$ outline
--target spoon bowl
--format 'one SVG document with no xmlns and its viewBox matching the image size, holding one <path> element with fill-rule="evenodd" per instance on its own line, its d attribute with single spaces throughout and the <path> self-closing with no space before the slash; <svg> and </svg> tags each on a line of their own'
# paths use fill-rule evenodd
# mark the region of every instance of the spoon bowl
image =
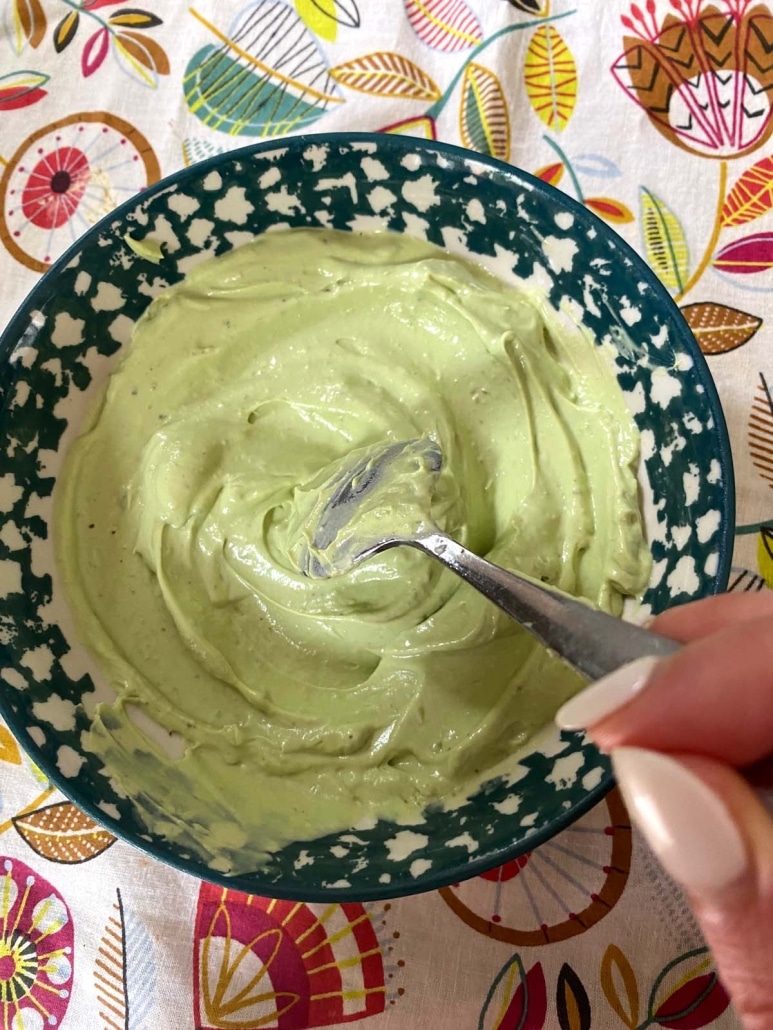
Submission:
<svg viewBox="0 0 773 1030">
<path fill-rule="evenodd" d="M 381 552 L 397 546 L 412 546 L 437 560 L 476 589 L 589 680 L 597 679 L 644 655 L 667 657 L 680 648 L 675 642 L 601 611 L 556 589 L 503 568 L 470 551 L 441 531 L 431 520 L 432 487 L 444 463 L 441 447 L 431 438 L 418 438 L 361 449 L 336 464 L 335 472 L 310 491 L 299 515 L 300 569 L 307 577 L 325 579 L 342 575 Z M 400 531 L 389 532 L 390 501 L 405 476 L 418 476 L 419 485 L 391 524 L 400 526 Z"/>
</svg>

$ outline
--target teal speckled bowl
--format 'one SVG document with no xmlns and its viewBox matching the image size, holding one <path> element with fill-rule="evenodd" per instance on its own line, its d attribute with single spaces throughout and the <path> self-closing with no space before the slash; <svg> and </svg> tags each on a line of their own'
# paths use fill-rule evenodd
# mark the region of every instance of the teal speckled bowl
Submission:
<svg viewBox="0 0 773 1030">
<path fill-rule="evenodd" d="M 597 803 L 612 785 L 608 762 L 582 735 L 546 728 L 514 761 L 513 774 L 488 784 L 453 812 L 430 811 L 413 827 L 384 823 L 287 846 L 256 872 L 231 878 L 205 866 L 141 824 L 131 800 L 115 791 L 108 771 L 80 743 L 89 719 L 81 701 L 95 690 L 57 583 L 52 546 L 52 492 L 68 443 L 129 340 L 133 324 L 160 289 L 181 279 L 199 258 L 222 253 L 270 229 L 313 226 L 408 233 L 470 255 L 504 274 L 544 284 L 554 304 L 567 304 L 604 345 L 615 348 L 618 379 L 642 433 L 644 502 L 653 559 L 652 579 L 643 602 L 654 612 L 725 588 L 731 555 L 734 501 L 729 444 L 720 405 L 706 364 L 675 305 L 649 269 L 612 230 L 564 194 L 513 168 L 443 144 L 390 135 L 302 136 L 261 144 L 210 159 L 169 177 L 122 206 L 91 230 L 43 277 L 7 328 L 0 343 L 0 664 L 0 711 L 32 758 L 70 798 L 116 835 L 186 872 L 247 892 L 308 900 L 372 899 L 436 888 L 476 875 L 539 845 Z M 165 256 L 158 267 L 138 258 L 123 241 L 126 232 L 165 240 Z"/>
</svg>

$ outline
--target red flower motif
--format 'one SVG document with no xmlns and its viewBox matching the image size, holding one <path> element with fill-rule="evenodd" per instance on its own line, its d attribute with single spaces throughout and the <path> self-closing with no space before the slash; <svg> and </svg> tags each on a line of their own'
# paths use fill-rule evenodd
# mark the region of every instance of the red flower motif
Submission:
<svg viewBox="0 0 773 1030">
<path fill-rule="evenodd" d="M 53 229 L 61 227 L 72 217 L 84 194 L 90 179 L 89 163 L 84 153 L 75 147 L 67 146 L 43 154 L 32 170 L 23 189 L 21 205 L 25 217 L 38 228 Z"/>
<path fill-rule="evenodd" d="M 314 906 L 253 896 L 203 883 L 199 894 L 194 945 L 194 1007 L 196 1026 L 204 1030 L 256 1027 L 303 1030 L 365 1019 L 384 1011 L 386 994 L 381 947 L 367 911 L 359 903 Z"/>
<path fill-rule="evenodd" d="M 5 858 L 0 883 L 0 994 L 3 999 L 5 1025 L 33 1030 L 59 1026 L 68 1008 L 73 970 L 73 927 L 67 905 L 52 885 L 23 863 Z"/>
<path fill-rule="evenodd" d="M 720 158 L 736 157 L 758 149 L 773 133 L 773 109 L 770 92 L 773 87 L 773 68 L 768 57 L 773 41 L 773 16 L 767 6 L 747 0 L 720 0 L 719 4 L 696 0 L 670 0 L 673 10 L 659 23 L 653 0 L 647 0 L 644 11 L 635 2 L 621 21 L 628 32 L 624 39 L 624 53 L 613 63 L 612 72 L 618 82 L 646 113 L 653 126 L 673 143 L 697 155 Z"/>
<path fill-rule="evenodd" d="M 531 851 L 523 855 L 481 875 L 481 879 L 496 882 L 506 882 L 517 876 L 526 865 L 531 855 Z"/>
</svg>

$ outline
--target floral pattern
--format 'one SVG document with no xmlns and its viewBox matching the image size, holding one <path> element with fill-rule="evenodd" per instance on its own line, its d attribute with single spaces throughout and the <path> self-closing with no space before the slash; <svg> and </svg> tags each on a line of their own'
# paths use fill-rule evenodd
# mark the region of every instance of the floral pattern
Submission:
<svg viewBox="0 0 773 1030">
<path fill-rule="evenodd" d="M 0 877 L 0 1027 L 4 1030 L 39 1030 L 60 1025 L 69 1005 L 74 966 L 73 927 L 67 904 L 55 888 L 22 862 L 7 858 L 2 860 L 3 873 Z"/>
<path fill-rule="evenodd" d="M 3 271 L 3 322 L 57 255 L 116 204 L 178 167 L 259 138 L 300 132 L 359 129 L 443 139 L 516 164 L 572 195 L 637 246 L 669 289 L 714 369 L 727 408 L 742 488 L 731 590 L 773 588 L 773 417 L 766 296 L 773 287 L 773 12 L 765 0 L 616 0 L 604 5 L 561 0 L 400 0 L 196 0 L 191 6 L 135 0 L 0 0 L 0 261 Z M 127 849 L 56 793 L 0 724 L 0 830 L 6 855 L 0 873 L 0 1030 L 39 1030 L 51 1026 L 138 1030 L 331 1026 L 390 1017 L 394 1026 L 451 1025 L 460 1010 L 467 1024 L 491 1030 L 739 1027 L 683 898 L 660 874 L 621 812 L 603 807 L 543 848 L 465 884 L 387 905 L 300 906 L 198 884 Z M 0 538 L 0 568 L 19 541 Z M 151 272 L 147 290 L 163 287 Z M 14 669 L 0 674 L 14 688 Z"/>
</svg>

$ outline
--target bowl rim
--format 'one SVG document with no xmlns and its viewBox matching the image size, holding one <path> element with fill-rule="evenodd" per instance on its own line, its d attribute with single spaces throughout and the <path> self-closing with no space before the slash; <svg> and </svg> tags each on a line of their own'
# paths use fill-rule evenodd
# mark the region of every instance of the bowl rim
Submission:
<svg viewBox="0 0 773 1030">
<path fill-rule="evenodd" d="M 307 133 L 269 139 L 219 153 L 170 173 L 111 210 L 87 230 L 52 264 L 26 295 L 0 335 L 0 420 L 11 397 L 4 380 L 8 360 L 29 322 L 29 313 L 54 293 L 56 278 L 91 241 L 136 209 L 137 205 L 227 164 L 280 149 L 369 143 L 399 151 L 421 150 L 461 161 L 473 162 L 504 177 L 513 186 L 527 184 L 550 203 L 557 203 L 587 226 L 614 240 L 616 247 L 669 313 L 669 324 L 690 356 L 714 420 L 719 446 L 717 455 L 724 485 L 722 519 L 718 542 L 719 557 L 714 593 L 722 593 L 728 585 L 732 562 L 735 527 L 735 480 L 730 440 L 721 400 L 709 366 L 676 302 L 642 257 L 617 232 L 579 201 L 517 166 L 453 144 L 399 134 L 354 132 Z M 161 845 L 128 832 L 119 820 L 102 811 L 93 799 L 77 797 L 77 780 L 67 779 L 30 735 L 24 722 L 7 701 L 7 691 L 17 689 L 0 682 L 0 714 L 30 758 L 65 797 L 120 840 L 177 871 L 214 884 L 253 895 L 265 890 L 270 898 L 308 902 L 370 902 L 428 892 L 480 875 L 541 846 L 597 806 L 616 784 L 611 770 L 605 772 L 597 785 L 587 791 L 581 799 L 533 834 L 498 851 L 496 859 L 480 857 L 455 867 L 428 873 L 412 882 L 375 883 L 369 888 L 282 885 L 281 881 L 259 885 L 261 871 L 230 876 L 212 869 L 196 858 L 185 859 L 170 853 Z"/>
</svg>

